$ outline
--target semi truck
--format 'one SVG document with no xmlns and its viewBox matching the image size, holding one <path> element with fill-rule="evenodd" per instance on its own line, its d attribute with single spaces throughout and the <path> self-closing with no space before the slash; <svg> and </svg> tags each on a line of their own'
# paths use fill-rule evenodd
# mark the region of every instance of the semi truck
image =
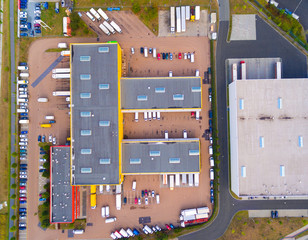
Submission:
<svg viewBox="0 0 308 240">
<path fill-rule="evenodd" d="M 176 29 L 179 34 L 181 31 L 181 9 L 180 7 L 176 7 Z"/>
<path fill-rule="evenodd" d="M 38 98 L 37 101 L 40 102 L 48 102 L 48 98 Z"/>
<path fill-rule="evenodd" d="M 121 194 L 116 194 L 116 208 L 117 210 L 121 210 Z"/>
<path fill-rule="evenodd" d="M 190 21 L 193 22 L 195 21 L 195 8 L 192 6 L 190 9 Z"/>
<path fill-rule="evenodd" d="M 52 72 L 53 74 L 60 73 L 70 73 L 70 68 L 55 68 L 57 69 L 53 69 Z"/>
<path fill-rule="evenodd" d="M 241 67 L 241 78 L 242 80 L 246 80 L 246 65 L 245 61 L 241 61 L 240 63 Z"/>
<path fill-rule="evenodd" d="M 109 21 L 109 18 L 105 12 L 100 8 L 96 11 L 105 19 L 103 20 Z"/>
<path fill-rule="evenodd" d="M 182 227 L 189 225 L 201 223 L 208 221 L 210 211 L 208 207 L 199 207 L 201 208 L 197 208 L 181 210 L 180 216 L 181 226 Z"/>
<path fill-rule="evenodd" d="M 112 34 L 115 34 L 115 31 L 111 25 L 106 21 L 104 21 L 103 24 Z"/>
<path fill-rule="evenodd" d="M 199 173 L 195 173 L 194 176 L 194 183 L 195 187 L 198 187 L 199 185 Z"/>
<path fill-rule="evenodd" d="M 174 175 L 170 175 L 169 179 L 170 181 L 170 186 L 169 184 L 170 190 L 172 190 L 174 189 Z"/>
<path fill-rule="evenodd" d="M 187 174 L 183 173 L 185 174 L 182 174 L 182 183 L 183 185 L 187 184 Z"/>
<path fill-rule="evenodd" d="M 189 6 L 185 6 L 185 11 L 186 9 L 185 14 L 185 18 L 186 20 L 190 20 L 190 7 Z"/>
<path fill-rule="evenodd" d="M 195 20 L 200 20 L 200 6 L 196 6 L 195 9 Z"/>
<path fill-rule="evenodd" d="M 235 63 L 233 64 L 232 65 L 232 81 L 236 81 L 237 79 L 237 64 Z"/>
<path fill-rule="evenodd" d="M 119 24 L 117 24 L 113 21 L 111 21 L 110 24 L 118 33 L 122 33 L 122 31 L 120 27 L 117 25 Z"/>
<path fill-rule="evenodd" d="M 277 79 L 281 79 L 281 62 L 276 62 L 275 65 L 275 78 Z"/>
<path fill-rule="evenodd" d="M 90 12 L 86 12 L 86 14 L 94 23 L 95 19 Z"/>
<path fill-rule="evenodd" d="M 181 6 L 181 31 L 184 32 L 186 31 L 186 8 L 185 6 Z"/>
<path fill-rule="evenodd" d="M 175 7 L 170 7 L 170 29 L 171 33 L 174 33 L 175 31 Z"/>
<path fill-rule="evenodd" d="M 189 174 L 188 175 L 188 183 L 191 188 L 193 185 L 193 174 L 191 173 Z"/>
<path fill-rule="evenodd" d="M 69 79 L 70 78 L 70 74 L 68 73 L 60 73 L 56 74 L 52 74 L 52 78 L 57 79 Z"/>
<path fill-rule="evenodd" d="M 176 186 L 180 186 L 180 174 L 175 174 L 175 184 Z"/>
<path fill-rule="evenodd" d="M 100 24 L 99 27 L 105 34 L 109 36 L 110 34 L 109 30 L 102 24 Z"/>
<path fill-rule="evenodd" d="M 94 16 L 99 22 L 101 19 L 101 17 L 100 16 L 94 8 L 91 8 L 90 11 L 91 14 L 94 15 Z"/>
<path fill-rule="evenodd" d="M 70 96 L 70 91 L 55 91 L 54 93 L 53 91 L 53 96 Z"/>
<path fill-rule="evenodd" d="M 91 195 L 90 199 L 91 205 L 91 209 L 95 209 L 96 207 L 96 186 L 94 185 L 92 185 L 90 189 L 91 191 Z"/>
</svg>

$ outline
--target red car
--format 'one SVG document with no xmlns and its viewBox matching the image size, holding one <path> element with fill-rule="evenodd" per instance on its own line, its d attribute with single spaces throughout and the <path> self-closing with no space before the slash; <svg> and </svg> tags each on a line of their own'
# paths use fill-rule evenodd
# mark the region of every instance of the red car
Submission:
<svg viewBox="0 0 308 240">
<path fill-rule="evenodd" d="M 160 60 L 161 58 L 160 53 L 157 54 L 157 59 Z"/>
<path fill-rule="evenodd" d="M 135 204 L 138 204 L 138 199 L 139 198 L 135 197 Z"/>
<path fill-rule="evenodd" d="M 182 53 L 180 52 L 178 56 L 178 59 L 182 59 Z"/>
<path fill-rule="evenodd" d="M 26 189 L 25 186 L 20 186 L 21 191 L 22 190 Z"/>
<path fill-rule="evenodd" d="M 145 197 L 149 196 L 148 195 L 148 191 L 146 189 L 145 191 Z"/>
<path fill-rule="evenodd" d="M 170 232 L 171 228 L 168 224 L 165 224 L 165 226 Z"/>
<path fill-rule="evenodd" d="M 27 198 L 25 197 L 20 197 L 19 200 L 22 201 L 27 200 Z"/>
</svg>

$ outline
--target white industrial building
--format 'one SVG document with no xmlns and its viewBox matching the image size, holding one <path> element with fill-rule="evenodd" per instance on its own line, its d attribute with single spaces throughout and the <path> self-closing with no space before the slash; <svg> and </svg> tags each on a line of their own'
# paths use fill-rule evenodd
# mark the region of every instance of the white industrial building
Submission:
<svg viewBox="0 0 308 240">
<path fill-rule="evenodd" d="M 308 79 L 249 79 L 247 80 L 236 80 L 229 84 L 229 106 L 231 165 L 231 190 L 239 197 L 308 197 L 308 144 L 305 144 L 305 140 L 308 139 Z"/>
</svg>

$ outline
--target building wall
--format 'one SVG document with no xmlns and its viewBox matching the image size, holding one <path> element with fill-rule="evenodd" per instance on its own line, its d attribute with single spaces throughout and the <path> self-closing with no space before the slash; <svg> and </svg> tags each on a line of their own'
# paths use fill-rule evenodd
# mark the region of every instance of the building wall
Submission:
<svg viewBox="0 0 308 240">
<path fill-rule="evenodd" d="M 239 178 L 240 176 L 238 162 L 238 139 L 237 118 L 237 105 L 238 103 L 236 95 L 236 82 L 232 82 L 229 86 L 229 116 L 230 138 L 230 154 L 231 160 L 230 158 L 231 168 L 231 189 L 235 194 L 239 196 Z"/>
</svg>

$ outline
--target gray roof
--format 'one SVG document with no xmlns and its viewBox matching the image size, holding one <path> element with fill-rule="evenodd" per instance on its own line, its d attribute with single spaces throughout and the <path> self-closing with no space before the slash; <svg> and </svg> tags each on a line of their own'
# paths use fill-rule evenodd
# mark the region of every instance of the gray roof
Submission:
<svg viewBox="0 0 308 240">
<path fill-rule="evenodd" d="M 109 44 L 71 44 L 71 102 L 72 106 L 71 111 L 71 127 L 72 149 L 73 153 L 72 160 L 72 166 L 73 170 L 72 181 L 73 185 L 111 184 L 115 184 L 119 183 L 119 158 L 118 117 L 118 68 L 121 60 L 118 56 L 118 43 L 113 43 Z M 91 80 L 81 80 L 80 74 L 91 74 Z M 80 93 L 91 93 L 91 98 L 87 99 L 80 98 Z M 81 130 L 91 130 L 91 136 L 81 136 Z M 99 47 L 109 47 L 109 52 L 101 53 L 98 52 Z M 91 61 L 80 61 L 80 56 L 91 56 Z M 110 126 L 99 126 L 99 121 L 110 121 Z M 109 84 L 109 89 L 99 89 L 99 84 Z M 91 117 L 81 117 L 81 112 L 91 112 Z M 81 149 L 91 149 L 91 154 L 81 154 Z M 100 164 L 100 159 L 110 159 L 110 164 Z M 81 173 L 82 169 L 92 170 L 87 173 Z"/>
<path fill-rule="evenodd" d="M 51 150 L 51 199 L 51 214 L 50 218 L 52 223 L 65 222 L 69 223 L 73 221 L 72 202 L 73 202 L 72 195 L 72 187 L 70 183 L 70 147 L 68 146 L 62 147 L 52 147 Z"/>
<path fill-rule="evenodd" d="M 199 139 L 192 138 L 194 139 L 153 139 L 123 140 L 122 147 L 122 170 L 123 174 L 128 174 L 149 173 L 153 174 L 168 173 L 195 173 L 200 172 L 200 163 L 199 156 L 200 158 Z M 136 164 L 131 164 L 129 159 L 140 159 L 142 163 Z M 169 158 L 179 158 L 180 162 L 178 163 L 169 163 Z M 161 156 L 150 156 L 150 151 L 156 151 Z M 199 152 L 195 155 L 189 155 L 189 150 L 196 150 Z"/>
<path fill-rule="evenodd" d="M 159 109 L 182 108 L 201 108 L 201 91 L 192 92 L 192 87 L 201 88 L 201 77 L 157 77 L 155 78 L 121 78 L 121 109 Z M 174 100 L 172 96 L 176 94 L 181 94 L 185 95 L 183 100 Z M 155 90 L 157 88 L 165 88 L 165 93 L 156 93 Z M 137 101 L 138 96 L 146 96 L 148 100 L 142 101 Z"/>
</svg>

